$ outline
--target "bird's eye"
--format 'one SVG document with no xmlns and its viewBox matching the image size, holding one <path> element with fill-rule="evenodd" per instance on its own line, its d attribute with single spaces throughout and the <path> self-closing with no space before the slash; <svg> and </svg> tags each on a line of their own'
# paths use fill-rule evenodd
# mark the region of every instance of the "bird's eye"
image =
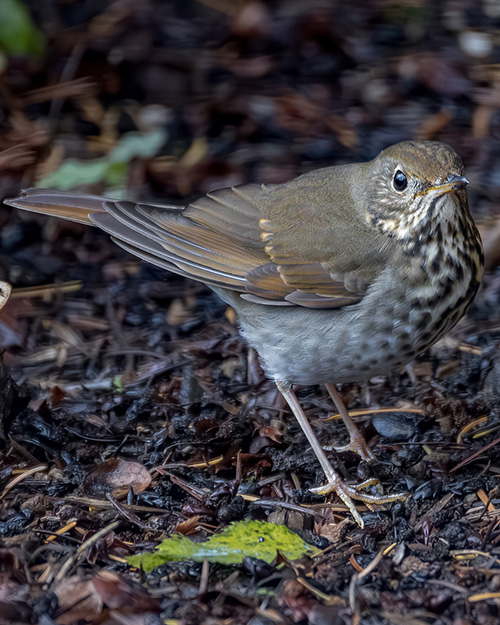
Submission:
<svg viewBox="0 0 500 625">
<path fill-rule="evenodd" d="M 407 188 L 408 182 L 406 175 L 399 169 L 394 173 L 393 183 L 393 187 L 395 191 L 400 192 L 404 191 Z"/>
</svg>

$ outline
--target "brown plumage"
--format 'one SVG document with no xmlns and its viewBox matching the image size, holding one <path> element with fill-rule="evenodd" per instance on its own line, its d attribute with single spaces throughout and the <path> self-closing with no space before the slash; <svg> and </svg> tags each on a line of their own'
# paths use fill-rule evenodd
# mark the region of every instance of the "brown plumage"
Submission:
<svg viewBox="0 0 500 625">
<path fill-rule="evenodd" d="M 462 163 L 454 151 L 443 144 L 428 142 L 405 142 L 388 148 L 371 162 L 317 170 L 279 186 L 246 185 L 212 192 L 183 208 L 125 201 L 33 188 L 6 202 L 12 206 L 93 225 L 109 233 L 118 244 L 140 258 L 171 271 L 206 283 L 237 310 L 243 335 L 258 351 L 267 374 L 274 379 L 302 426 L 326 474 L 329 483 L 316 492 L 337 492 L 361 525 L 352 498 L 372 502 L 391 501 L 401 495 L 379 498 L 363 494 L 343 483 L 332 469 L 291 389 L 291 383 L 324 383 L 344 418 L 352 440 L 347 447 L 369 460 L 373 457 L 344 408 L 331 382 L 363 380 L 405 363 L 432 344 L 461 318 L 477 291 L 482 272 L 482 246 L 468 209 Z"/>
</svg>

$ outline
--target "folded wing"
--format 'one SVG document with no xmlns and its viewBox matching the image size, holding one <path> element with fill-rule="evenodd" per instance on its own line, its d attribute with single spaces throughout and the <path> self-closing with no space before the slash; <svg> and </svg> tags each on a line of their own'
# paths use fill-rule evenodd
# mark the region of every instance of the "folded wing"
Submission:
<svg viewBox="0 0 500 625">
<path fill-rule="evenodd" d="M 6 200 L 7 204 L 26 210 L 64 218 L 72 221 L 96 226 L 110 234 L 116 243 L 141 259 L 181 275 L 204 282 L 210 286 L 229 289 L 240 292 L 242 297 L 262 304 L 297 306 L 316 308 L 337 308 L 357 303 L 364 294 L 347 289 L 341 275 L 327 267 L 319 260 L 316 251 L 309 253 L 306 248 L 300 257 L 274 259 L 273 236 L 279 241 L 286 240 L 286 232 L 273 232 L 273 225 L 269 219 L 269 189 L 255 185 L 245 185 L 212 192 L 183 208 L 179 207 L 136 203 L 88 195 L 36 188 L 24 191 L 18 197 Z M 280 242 L 280 250 L 285 248 Z"/>
</svg>

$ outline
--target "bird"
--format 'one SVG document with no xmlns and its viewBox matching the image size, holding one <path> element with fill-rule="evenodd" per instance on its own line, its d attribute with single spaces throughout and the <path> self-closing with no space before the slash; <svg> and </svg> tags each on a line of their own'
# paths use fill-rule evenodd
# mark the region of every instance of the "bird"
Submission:
<svg viewBox="0 0 500 625">
<path fill-rule="evenodd" d="M 259 355 L 265 374 L 273 380 L 301 427 L 325 474 L 327 483 L 309 490 L 320 495 L 336 493 L 347 507 L 361 528 L 364 521 L 355 504 L 356 499 L 369 505 L 394 502 L 407 494 L 370 495 L 359 485 L 349 485 L 337 474 L 316 436 L 295 394 L 295 385 L 324 385 L 340 413 L 350 435 L 346 448 L 369 462 L 375 457 L 344 406 L 335 384 L 363 381 L 404 366 L 438 340 L 460 320 L 475 297 L 483 272 L 483 252 L 480 236 L 469 211 L 463 163 L 457 153 L 445 143 L 425 141 L 404 141 L 385 148 L 371 161 L 338 165 L 311 171 L 282 184 L 247 184 L 215 190 L 185 206 L 143 203 L 41 188 L 31 188 L 4 202 L 11 206 L 94 226 L 108 233 L 119 246 L 141 259 L 169 271 L 205 283 L 236 311 L 241 334 Z"/>
</svg>

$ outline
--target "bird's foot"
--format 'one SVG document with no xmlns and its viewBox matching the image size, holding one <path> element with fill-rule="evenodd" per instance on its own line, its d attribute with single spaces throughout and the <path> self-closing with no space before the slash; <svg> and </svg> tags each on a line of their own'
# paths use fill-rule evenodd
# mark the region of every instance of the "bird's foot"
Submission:
<svg viewBox="0 0 500 625">
<path fill-rule="evenodd" d="M 337 494 L 347 507 L 360 527 L 364 525 L 363 521 L 354 504 L 354 500 L 362 501 L 369 506 L 391 502 L 405 498 L 407 494 L 398 494 L 386 496 L 375 496 L 362 493 L 361 490 L 376 483 L 376 480 L 368 480 L 357 486 L 350 486 L 344 483 L 336 473 L 316 437 L 289 383 L 277 380 L 276 385 L 295 415 L 315 454 L 321 465 L 327 479 L 327 484 L 318 488 L 309 489 L 314 494 L 325 495 L 333 492 Z M 347 423 L 352 443 L 353 435 L 357 444 L 361 438 L 366 455 L 370 453 L 360 433 L 348 416 Z M 333 396 L 336 397 L 336 392 L 333 388 Z"/>
<path fill-rule="evenodd" d="M 372 479 L 366 480 L 360 484 L 351 486 L 347 484 L 337 476 L 328 479 L 328 483 L 320 487 L 309 489 L 312 493 L 320 495 L 326 495 L 335 492 L 347 507 L 351 513 L 358 525 L 362 528 L 365 526 L 362 518 L 355 506 L 354 500 L 360 501 L 366 504 L 371 508 L 372 505 L 378 505 L 406 499 L 409 495 L 405 493 L 399 493 L 388 495 L 370 495 L 360 492 L 370 486 L 377 484 L 378 480 Z"/>
<path fill-rule="evenodd" d="M 350 432 L 350 440 L 348 444 L 340 447 L 328 446 L 324 446 L 323 448 L 330 451 L 333 450 L 339 453 L 346 452 L 351 452 L 355 453 L 363 460 L 369 462 L 376 460 L 374 453 L 370 449 L 360 431 L 356 427 L 356 430 Z"/>
<path fill-rule="evenodd" d="M 341 447 L 324 447 L 324 449 L 340 452 L 350 451 L 355 453 L 367 462 L 375 460 L 375 456 L 368 446 L 363 436 L 349 414 L 341 397 L 333 384 L 327 383 L 325 387 L 336 406 L 340 414 L 349 433 L 350 440 L 348 445 Z"/>
</svg>

